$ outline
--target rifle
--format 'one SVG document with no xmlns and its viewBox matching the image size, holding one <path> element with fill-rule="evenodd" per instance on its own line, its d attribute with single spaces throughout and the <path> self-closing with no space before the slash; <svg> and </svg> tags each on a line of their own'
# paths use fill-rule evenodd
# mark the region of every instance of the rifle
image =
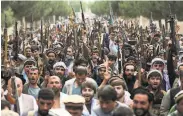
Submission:
<svg viewBox="0 0 183 116">
<path fill-rule="evenodd" d="M 43 26 L 42 28 L 43 23 L 42 25 L 43 22 L 41 17 L 41 38 L 42 50 L 42 54 L 44 52 L 44 48 L 43 37 L 43 28 L 42 30 Z"/>
<path fill-rule="evenodd" d="M 163 47 L 164 55 L 164 59 L 166 59 L 166 55 L 165 50 L 166 50 L 165 45 L 165 34 L 166 36 L 165 26 L 163 24 L 162 28 L 162 32 L 163 40 Z"/>
<path fill-rule="evenodd" d="M 14 95 L 12 97 L 14 98 L 15 102 L 15 108 L 14 106 L 15 112 L 17 112 L 19 115 L 20 113 L 20 108 L 18 98 L 18 94 L 16 81 L 16 77 L 14 75 L 11 79 L 12 95 Z"/>
<path fill-rule="evenodd" d="M 18 57 L 18 55 L 19 47 L 18 49 L 19 45 L 18 33 L 17 24 L 18 26 L 18 22 L 15 22 L 15 40 L 14 47 L 13 47 L 15 51 L 14 59 L 17 61 Z"/>
<path fill-rule="evenodd" d="M 121 60 L 120 47 L 119 42 L 120 44 L 119 38 L 118 36 L 117 40 L 118 48 L 118 68 L 119 74 L 123 73 L 121 71 L 122 67 L 121 64 Z"/>
<path fill-rule="evenodd" d="M 142 41 L 142 32 L 143 30 L 141 25 L 140 30 L 140 38 L 138 48 L 139 46 L 141 50 L 139 51 L 138 54 L 139 65 L 138 72 L 139 86 L 141 85 L 141 70 L 142 66 L 141 57 L 141 53 L 139 53 L 140 52 L 142 52 L 142 48 L 141 45 L 143 44 Z"/>
<path fill-rule="evenodd" d="M 171 49 L 175 52 L 176 56 L 178 52 L 177 49 L 178 51 L 177 47 L 179 46 L 176 46 L 176 42 L 177 44 L 175 36 L 176 32 L 175 31 L 175 23 L 174 16 L 172 15 L 170 15 L 170 20 L 169 20 L 171 32 L 170 35 L 171 41 L 172 39 L 172 44 Z"/>
<path fill-rule="evenodd" d="M 31 40 L 33 40 L 33 14 L 31 14 Z"/>
<path fill-rule="evenodd" d="M 85 21 L 84 12 L 83 11 L 82 2 L 80 0 L 80 4 L 82 12 L 82 18 L 84 30 L 86 30 Z"/>
<path fill-rule="evenodd" d="M 4 64 L 5 66 L 5 62 L 7 59 L 7 52 L 8 54 L 7 49 L 7 43 L 8 39 L 7 30 L 7 26 L 6 17 L 6 13 L 5 15 L 5 22 L 4 35 L 5 42 L 4 45 L 5 43 L 4 48 L 5 52 L 4 53 Z"/>
</svg>

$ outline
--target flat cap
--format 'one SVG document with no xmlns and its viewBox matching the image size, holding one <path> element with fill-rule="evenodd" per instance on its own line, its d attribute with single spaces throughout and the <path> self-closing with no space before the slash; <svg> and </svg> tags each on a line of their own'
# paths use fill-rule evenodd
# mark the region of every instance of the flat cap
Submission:
<svg viewBox="0 0 183 116">
<path fill-rule="evenodd" d="M 150 70 L 147 75 L 148 80 L 150 77 L 150 76 L 155 75 L 159 75 L 162 80 L 163 78 L 163 77 L 162 73 L 158 70 L 152 69 L 154 70 Z"/>
<path fill-rule="evenodd" d="M 67 106 L 83 106 L 85 103 L 85 101 L 84 97 L 83 97 L 79 95 L 69 95 L 64 99 L 63 100 L 64 104 Z"/>
<path fill-rule="evenodd" d="M 60 67 L 64 67 L 62 68 L 66 69 L 66 66 L 64 62 L 56 62 L 53 66 L 53 68 Z"/>
<path fill-rule="evenodd" d="M 154 58 L 151 63 L 152 66 L 155 62 L 162 62 L 165 66 L 165 61 L 163 59 L 159 58 Z"/>
<path fill-rule="evenodd" d="M 30 58 L 30 59 L 25 60 L 24 65 L 25 65 L 30 63 L 36 65 L 36 61 L 35 60 Z"/>
<path fill-rule="evenodd" d="M 19 114 L 13 111 L 9 110 L 1 110 L 1 116 L 19 116 Z"/>
<path fill-rule="evenodd" d="M 174 98 L 176 103 L 178 103 L 182 98 L 183 100 L 183 90 L 180 91 L 180 92 L 176 94 Z"/>
</svg>

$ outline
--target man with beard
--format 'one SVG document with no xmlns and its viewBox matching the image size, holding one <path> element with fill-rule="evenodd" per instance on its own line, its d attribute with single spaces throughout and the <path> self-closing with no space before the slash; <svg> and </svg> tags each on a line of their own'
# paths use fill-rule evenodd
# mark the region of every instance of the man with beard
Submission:
<svg viewBox="0 0 183 116">
<path fill-rule="evenodd" d="M 72 72 L 73 71 L 74 59 L 74 55 L 73 48 L 72 47 L 68 47 L 67 50 L 65 61 L 65 63 L 68 69 L 68 72 Z"/>
<path fill-rule="evenodd" d="M 97 68 L 99 59 L 99 52 L 96 47 L 94 47 L 91 54 L 92 58 L 91 56 L 91 63 L 93 70 L 92 68 L 92 73 L 96 73 Z M 95 48 L 95 49 L 94 50 L 94 48 Z"/>
<path fill-rule="evenodd" d="M 48 80 L 47 88 L 50 88 L 54 91 L 55 95 L 54 97 L 55 103 L 52 108 L 56 109 L 57 108 L 64 108 L 65 107 L 63 101 L 64 98 L 68 96 L 67 95 L 59 91 L 62 89 L 62 84 L 60 78 L 57 76 L 50 76 Z"/>
<path fill-rule="evenodd" d="M 49 49 L 46 54 L 48 58 L 47 61 L 48 59 L 48 61 L 44 67 L 44 69 L 43 67 L 45 75 L 49 74 L 50 76 L 53 75 L 53 66 L 56 62 L 56 55 L 55 51 L 54 51 L 51 49 Z"/>
<path fill-rule="evenodd" d="M 75 70 L 75 78 L 73 78 L 67 81 L 66 82 L 62 90 L 62 92 L 67 94 L 70 95 L 74 94 L 81 95 L 81 84 L 86 81 L 91 82 L 96 86 L 96 88 L 98 87 L 96 81 L 91 78 L 87 77 L 87 68 L 83 66 L 77 66 Z"/>
<path fill-rule="evenodd" d="M 134 86 L 138 86 L 136 84 L 138 80 L 136 78 L 134 75 L 135 71 L 135 67 L 134 64 L 128 63 L 127 62 L 124 66 L 124 71 L 122 72 L 124 72 L 123 76 L 127 85 L 129 93 L 131 94 L 133 89 L 136 87 Z"/>
<path fill-rule="evenodd" d="M 105 85 L 107 86 L 104 86 L 100 88 L 99 87 L 98 94 L 99 106 L 95 107 L 93 111 L 94 112 L 92 116 L 112 116 L 114 110 L 119 107 L 125 107 L 130 108 L 127 105 L 119 102 L 117 102 L 117 93 L 113 87 L 109 85 Z"/>
<path fill-rule="evenodd" d="M 149 84 L 147 88 L 154 96 L 154 99 L 151 110 L 152 113 L 157 115 L 158 116 L 160 115 L 160 108 L 163 97 L 164 96 L 166 92 L 165 91 L 161 89 L 162 75 L 162 73 L 160 71 L 156 70 L 151 70 L 147 75 L 148 80 L 148 84 Z"/>
<path fill-rule="evenodd" d="M 26 94 L 32 95 L 33 97 L 37 99 L 38 94 L 40 90 L 40 89 L 37 83 L 39 78 L 39 73 L 38 68 L 33 66 L 33 67 L 30 68 L 28 74 L 29 83 L 26 83 L 23 88 L 23 93 Z"/>
<path fill-rule="evenodd" d="M 39 110 L 34 111 L 30 111 L 28 112 L 28 116 L 51 116 L 48 114 L 50 109 L 51 109 L 55 102 L 54 101 L 54 93 L 51 89 L 43 88 L 45 89 L 41 89 L 39 92 L 37 101 L 38 109 Z"/>
<path fill-rule="evenodd" d="M 86 115 L 91 115 L 92 116 L 93 114 L 93 110 L 97 105 L 98 102 L 97 101 L 94 97 L 94 95 L 96 92 L 96 88 L 94 84 L 90 82 L 86 82 L 82 83 L 81 87 L 81 91 L 82 95 L 85 99 L 85 106 L 87 107 L 84 107 L 83 114 Z"/>
<path fill-rule="evenodd" d="M 65 74 L 66 70 L 66 66 L 64 62 L 58 62 L 54 64 L 53 67 L 54 71 L 54 75 L 58 76 L 60 79 L 62 83 L 63 86 L 65 84 L 65 80 L 66 81 L 70 78 L 67 78 Z"/>
<path fill-rule="evenodd" d="M 133 100 L 133 105 L 132 107 L 136 116 L 156 116 L 154 115 L 149 111 L 152 104 L 154 98 L 152 97 L 154 97 L 153 94 L 150 93 L 147 89 L 142 87 L 139 87 L 133 90 L 132 98 Z"/>
<path fill-rule="evenodd" d="M 25 56 L 28 58 L 33 58 L 32 55 L 31 47 L 29 46 L 28 45 L 25 49 Z"/>
<path fill-rule="evenodd" d="M 118 101 L 125 104 L 129 106 L 131 106 L 133 101 L 130 99 L 131 94 L 126 90 L 126 86 L 124 81 L 119 78 L 118 79 L 112 80 L 111 80 L 110 84 L 113 88 L 114 86 L 114 88 L 117 93 L 117 101 Z M 118 78 L 116 77 L 111 77 L 114 78 Z"/>
<path fill-rule="evenodd" d="M 183 90 L 181 90 L 177 95 L 176 93 L 175 99 L 174 97 L 176 104 L 176 110 L 172 113 L 167 116 L 183 116 Z"/>
</svg>

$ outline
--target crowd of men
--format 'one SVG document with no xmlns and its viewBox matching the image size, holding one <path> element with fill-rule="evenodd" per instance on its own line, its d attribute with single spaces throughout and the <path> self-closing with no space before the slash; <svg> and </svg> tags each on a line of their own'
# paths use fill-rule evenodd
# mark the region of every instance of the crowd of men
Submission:
<svg viewBox="0 0 183 116">
<path fill-rule="evenodd" d="M 38 27 L 38 30 L 30 33 L 20 30 L 18 36 L 9 35 L 7 45 L 6 45 L 4 36 L 1 47 L 1 57 L 2 61 L 1 70 L 1 115 L 4 116 L 67 116 L 183 116 L 183 59 L 181 49 L 183 37 L 176 34 L 174 38 L 170 35 L 174 30 L 163 28 L 158 29 L 152 24 L 145 29 L 140 28 L 138 24 L 120 19 L 115 19 L 112 25 L 104 18 L 99 18 L 92 22 L 82 22 L 81 24 L 71 23 L 70 24 L 58 23 L 44 31 Z M 8 54 L 6 60 L 4 54 Z M 8 51 L 3 48 L 8 47 Z"/>
</svg>

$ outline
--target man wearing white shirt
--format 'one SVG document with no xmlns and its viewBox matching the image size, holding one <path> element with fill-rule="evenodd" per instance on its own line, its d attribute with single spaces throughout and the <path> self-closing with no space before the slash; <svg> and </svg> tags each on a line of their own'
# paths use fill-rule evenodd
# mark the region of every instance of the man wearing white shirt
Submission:
<svg viewBox="0 0 183 116">
<path fill-rule="evenodd" d="M 32 110 L 36 110 L 38 108 L 36 102 L 36 100 L 30 95 L 22 94 L 22 92 L 23 86 L 22 81 L 21 79 L 17 77 L 12 77 L 15 78 L 15 82 L 17 87 L 18 94 L 18 98 L 20 111 L 20 116 L 27 116 L 28 112 Z M 8 101 L 12 104 L 12 110 L 14 110 L 16 105 L 13 105 L 16 103 L 13 103 L 14 99 L 12 96 L 11 80 L 11 77 L 8 82 L 8 90 L 7 97 L 6 97 Z"/>
<path fill-rule="evenodd" d="M 65 94 L 61 92 L 60 91 L 62 87 L 62 84 L 60 78 L 57 76 L 51 76 L 50 78 L 49 76 L 47 87 L 48 88 L 52 89 L 54 91 L 55 95 L 54 97 L 55 103 L 52 108 L 54 109 L 57 108 L 65 108 L 63 101 L 64 98 L 67 97 L 67 94 Z"/>
</svg>

